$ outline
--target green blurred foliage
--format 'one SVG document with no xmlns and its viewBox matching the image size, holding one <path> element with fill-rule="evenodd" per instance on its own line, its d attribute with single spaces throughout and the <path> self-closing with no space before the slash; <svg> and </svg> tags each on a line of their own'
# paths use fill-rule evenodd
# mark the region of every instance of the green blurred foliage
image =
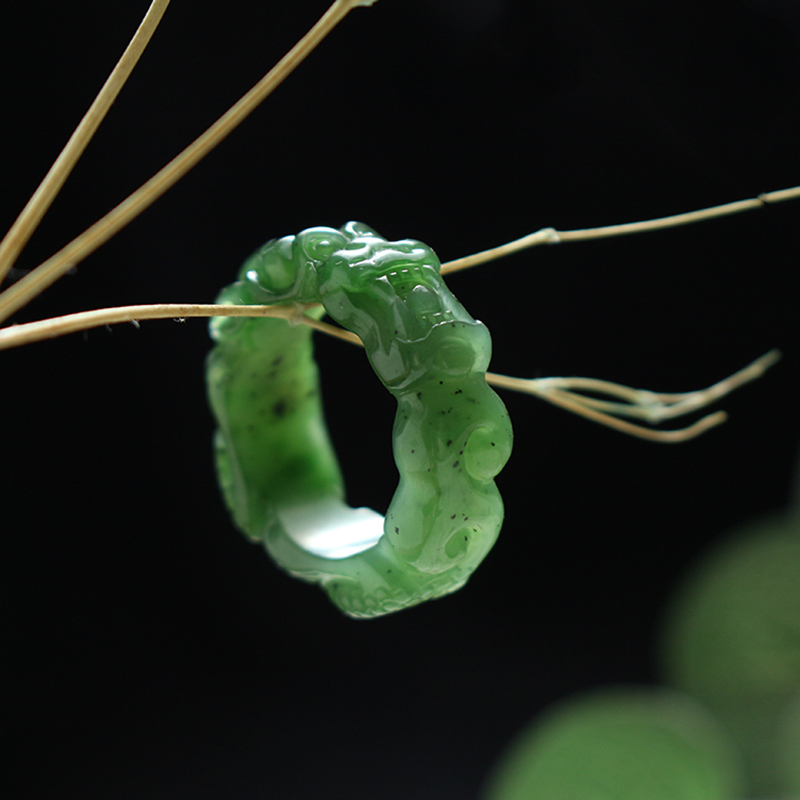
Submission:
<svg viewBox="0 0 800 800">
<path fill-rule="evenodd" d="M 669 611 L 663 636 L 661 661 L 667 681 L 702 701 L 729 729 L 741 751 L 751 793 L 762 795 L 800 794 L 800 624 L 800 516 L 793 515 L 749 525 L 712 551 L 691 573 L 678 592 Z"/>
<path fill-rule="evenodd" d="M 676 691 L 660 688 L 620 688 L 606 690 L 579 697 L 553 708 L 518 737 L 492 777 L 485 800 L 681 800 L 732 800 L 741 788 L 734 749 L 717 722 L 691 699 Z"/>
<path fill-rule="evenodd" d="M 555 706 L 514 741 L 490 780 L 486 800 L 718 800 L 743 796 L 785 798 L 800 798 L 800 514 L 792 513 L 749 525 L 728 538 L 704 557 L 681 584 L 668 610 L 660 642 L 660 664 L 667 683 L 676 688 L 619 688 L 592 693 Z"/>
</svg>

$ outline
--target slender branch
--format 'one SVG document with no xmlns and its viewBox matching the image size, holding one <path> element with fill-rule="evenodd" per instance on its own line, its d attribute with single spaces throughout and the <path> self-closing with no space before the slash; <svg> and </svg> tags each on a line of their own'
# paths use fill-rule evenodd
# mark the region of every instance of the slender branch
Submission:
<svg viewBox="0 0 800 800">
<path fill-rule="evenodd" d="M 624 421 L 612 416 L 587 407 L 569 393 L 556 390 L 552 392 L 537 395 L 541 399 L 617 431 L 639 438 L 660 443 L 681 443 L 697 437 L 711 428 L 724 423 L 727 419 L 727 414 L 723 411 L 715 412 L 702 418 L 691 425 L 681 429 L 668 431 L 657 431 L 635 424 Z"/>
<path fill-rule="evenodd" d="M 24 345 L 92 328 L 121 323 L 135 323 L 143 320 L 178 319 L 197 317 L 230 316 L 255 317 L 276 317 L 310 324 L 311 319 L 303 314 L 304 306 L 217 305 L 213 304 L 150 304 L 107 308 L 75 313 L 33 322 L 0 328 L 0 350 Z"/>
<path fill-rule="evenodd" d="M 654 431 L 641 425 L 624 421 L 618 417 L 641 418 L 651 425 L 686 414 L 708 405 L 746 383 L 757 379 L 780 358 L 780 352 L 773 350 L 731 376 L 703 390 L 675 394 L 659 393 L 636 389 L 607 381 L 585 378 L 558 378 L 524 379 L 493 373 L 486 373 L 487 382 L 498 387 L 530 394 L 584 417 L 624 433 L 657 442 L 673 443 L 686 441 L 725 421 L 725 412 L 719 412 L 709 415 L 682 429 L 669 431 Z M 315 319 L 304 312 L 315 304 L 267 306 L 198 304 L 161 304 L 119 307 L 83 312 L 0 329 L 0 350 L 19 346 L 94 327 L 126 322 L 137 324 L 142 320 L 224 316 L 257 317 L 280 317 L 296 324 L 300 323 L 353 344 L 362 345 L 360 338 L 345 329 Z M 611 402 L 581 395 L 580 390 L 624 399 L 625 403 Z"/>
<path fill-rule="evenodd" d="M 800 187 L 762 194 L 760 199 L 747 200 L 703 210 L 645 222 L 560 233 L 549 227 L 510 243 L 442 265 L 442 272 L 451 272 L 491 260 L 535 244 L 593 238 L 587 234 L 596 232 L 597 238 L 679 225 L 733 212 L 732 208 L 741 211 L 771 202 L 793 199 L 800 196 Z M 181 309 L 206 309 L 202 311 L 174 313 L 170 312 L 143 315 L 140 309 L 169 309 L 173 306 L 163 304 L 155 306 L 135 306 L 86 312 L 0 329 L 0 349 L 18 346 L 78 330 L 140 318 L 154 319 L 178 316 L 205 316 L 224 315 L 249 316 L 282 316 L 282 313 L 267 313 L 262 306 L 243 306 L 241 311 L 215 312 L 219 306 L 182 304 Z M 635 405 L 644 406 L 643 395 L 656 398 L 656 394 L 594 379 L 582 378 L 550 378 L 539 380 L 550 382 L 552 387 L 567 386 L 571 390 L 582 390 L 615 396 Z M 328 334 L 355 343 L 353 335 L 329 324 L 304 317 L 303 322 Z M 658 392 L 657 401 L 674 405 L 680 400 L 687 400 L 698 393 L 667 394 Z M 608 401 L 593 401 L 588 403 L 610 410 Z M 647 416 L 641 412 L 625 411 L 628 416 Z M 537 382 L 524 379 L 513 379 L 530 385 Z M 10 290 L 0 296 L 0 309 L 4 298 L 10 294 Z M 762 358 L 777 357 L 777 350 Z M 758 361 L 746 369 L 756 369 Z M 370 0 L 362 0 L 362 4 L 370 5 Z M 135 313 L 128 313 L 128 309 L 136 309 Z M 774 361 L 761 368 L 762 372 Z M 0 310 L 0 323 L 4 319 Z M 730 390 L 720 391 L 720 396 Z M 44 265 L 54 260 L 55 256 Z"/>
<path fill-rule="evenodd" d="M 316 319 L 305 314 L 298 318 L 300 322 L 309 326 L 316 330 L 338 339 L 354 345 L 363 347 L 363 342 L 357 335 L 343 328 Z"/>
<path fill-rule="evenodd" d="M 318 304 L 280 305 L 184 304 L 155 304 L 135 305 L 91 310 L 0 328 L 0 350 L 9 349 L 93 328 L 123 323 L 137 324 L 144 320 L 200 318 L 222 316 L 283 318 L 295 323 L 305 324 L 326 334 L 356 345 L 362 345 L 360 338 L 347 330 L 313 318 L 303 312 Z"/>
<path fill-rule="evenodd" d="M 90 141 L 133 70 L 161 20 L 171 0 L 153 0 L 140 25 L 124 52 L 86 113 L 46 175 L 0 244 L 0 282 L 7 275 L 25 245 L 47 211 Z"/>
<path fill-rule="evenodd" d="M 545 378 L 528 380 L 513 378 L 505 378 L 515 383 L 510 388 L 539 396 L 545 395 L 549 392 L 564 390 L 573 397 L 579 398 L 582 405 L 610 414 L 643 420 L 650 424 L 655 424 L 687 414 L 709 405 L 738 388 L 759 378 L 781 358 L 780 350 L 773 349 L 734 374 L 702 390 L 680 393 L 662 393 L 634 388 L 602 380 L 586 378 Z M 620 398 L 625 402 L 615 402 L 575 394 L 581 390 Z"/>
<path fill-rule="evenodd" d="M 305 36 L 245 95 L 197 139 L 141 187 L 81 235 L 0 295 L 0 323 L 6 319 L 114 235 L 170 188 L 218 144 L 260 104 L 307 56 L 344 17 L 356 6 L 370 5 L 377 0 L 334 0 L 332 5 Z"/>
<path fill-rule="evenodd" d="M 442 264 L 441 272 L 445 274 L 467 269 L 538 245 L 599 239 L 676 227 L 759 208 L 772 203 L 782 202 L 800 197 L 800 186 L 762 194 L 757 197 L 699 210 L 651 220 L 586 229 L 567 231 L 559 231 L 553 228 L 544 228 L 512 242 Z"/>
<path fill-rule="evenodd" d="M 761 377 L 765 371 L 780 359 L 780 351 L 772 350 L 734 374 L 703 390 L 678 394 L 660 393 L 638 389 L 600 380 L 585 378 L 558 378 L 524 379 L 487 372 L 487 382 L 500 387 L 533 395 L 589 419 L 628 434 L 654 441 L 669 443 L 686 441 L 725 421 L 726 416 L 722 411 L 712 414 L 683 429 L 668 431 L 653 431 L 641 425 L 622 421 L 619 417 L 639 418 L 652 425 L 693 412 L 712 403 L 743 385 Z M 627 403 L 610 402 L 582 395 L 577 391 L 589 391 L 623 398 Z"/>
</svg>

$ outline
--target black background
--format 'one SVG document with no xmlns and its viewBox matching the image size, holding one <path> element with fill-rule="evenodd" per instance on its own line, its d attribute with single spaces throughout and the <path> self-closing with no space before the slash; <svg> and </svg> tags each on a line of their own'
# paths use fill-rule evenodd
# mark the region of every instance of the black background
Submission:
<svg viewBox="0 0 800 800">
<path fill-rule="evenodd" d="M 344 619 L 317 589 L 287 578 L 233 528 L 216 489 L 202 369 L 209 342 L 203 321 L 148 323 L 80 334 L 0 354 L 0 476 L 7 778 L 13 798 L 355 798 L 477 800 L 485 775 L 510 738 L 548 702 L 608 682 L 655 680 L 651 649 L 662 607 L 685 565 L 733 526 L 782 506 L 789 495 L 798 431 L 797 235 L 800 205 L 790 204 L 657 235 L 537 249 L 449 279 L 459 299 L 494 334 L 494 370 L 519 375 L 587 375 L 665 391 L 698 388 L 720 379 L 777 345 L 786 357 L 765 379 L 724 401 L 730 422 L 694 443 L 668 447 L 626 438 L 525 397 L 504 395 L 515 426 L 515 453 L 498 481 L 508 509 L 503 534 L 468 586 L 456 595 L 377 621 Z M 800 12 L 794 0 L 644 3 L 627 0 L 384 0 L 354 13 L 236 133 L 150 210 L 21 313 L 15 322 L 112 304 L 210 300 L 264 239 L 361 218 L 389 238 L 421 238 L 446 261 L 547 226 L 568 229 L 650 218 L 730 201 L 800 183 Z M 320 16 L 326 1 L 223 3 L 174 1 L 143 60 L 17 266 L 31 269 L 133 190 L 237 99 Z M 4 3 L 0 12 L 3 160 L 0 223 L 9 226 L 98 89 L 148 3 L 47 2 Z M 352 503 L 385 509 L 396 482 L 390 447 L 392 404 L 356 348 L 320 340 L 327 404 Z"/>
</svg>

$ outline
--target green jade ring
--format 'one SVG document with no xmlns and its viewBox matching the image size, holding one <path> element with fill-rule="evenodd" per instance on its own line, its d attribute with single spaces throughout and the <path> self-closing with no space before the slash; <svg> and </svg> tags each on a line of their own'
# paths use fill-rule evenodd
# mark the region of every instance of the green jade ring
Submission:
<svg viewBox="0 0 800 800">
<path fill-rule="evenodd" d="M 278 318 L 214 317 L 210 327 L 215 344 L 207 363 L 208 393 L 218 425 L 215 441 L 217 471 L 224 498 L 238 526 L 252 539 L 263 543 L 275 563 L 295 577 L 320 584 L 334 602 L 348 616 L 367 618 L 391 613 L 460 589 L 496 541 L 503 519 L 503 503 L 494 481 L 511 454 L 512 432 L 507 410 L 484 379 L 492 351 L 488 328 L 471 317 L 442 281 L 439 259 L 429 247 L 415 240 L 387 241 L 363 223 L 350 222 L 340 229 L 317 227 L 267 243 L 242 265 L 238 281 L 223 289 L 216 302 L 226 304 L 323 304 L 308 311 L 318 319 L 325 313 L 362 339 L 372 368 L 398 403 L 393 432 L 393 449 L 400 480 L 385 517 L 368 508 L 351 509 L 344 501 L 344 481 L 325 425 L 310 328 Z"/>
</svg>

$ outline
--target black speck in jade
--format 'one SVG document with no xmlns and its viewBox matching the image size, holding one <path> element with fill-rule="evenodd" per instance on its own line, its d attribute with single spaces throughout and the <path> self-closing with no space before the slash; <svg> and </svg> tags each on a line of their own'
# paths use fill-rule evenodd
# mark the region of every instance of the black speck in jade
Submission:
<svg viewBox="0 0 800 800">
<path fill-rule="evenodd" d="M 292 510 L 342 500 L 345 488 L 325 426 L 309 327 L 274 318 L 214 318 L 210 325 L 215 345 L 207 364 L 209 399 L 218 423 L 215 444 L 219 483 L 237 524 L 250 538 L 262 542 L 274 560 L 292 575 L 321 585 L 344 614 L 364 618 L 384 615 L 457 590 L 491 549 L 502 525 L 503 505 L 494 481 L 510 455 L 513 435 L 504 405 L 484 380 L 492 349 L 487 327 L 472 318 L 444 284 L 438 260 L 430 248 L 415 240 L 387 241 L 362 223 L 351 222 L 339 229 L 319 227 L 269 242 L 243 263 L 238 281 L 222 290 L 217 302 L 244 304 L 320 303 L 312 312 L 318 319 L 325 313 L 362 339 L 372 368 L 398 404 L 392 436 L 400 481 L 384 520 L 385 535 L 376 544 L 344 558 L 327 558 L 305 550 L 283 522 Z M 463 445 L 455 462 L 452 457 L 454 440 Z"/>
</svg>

